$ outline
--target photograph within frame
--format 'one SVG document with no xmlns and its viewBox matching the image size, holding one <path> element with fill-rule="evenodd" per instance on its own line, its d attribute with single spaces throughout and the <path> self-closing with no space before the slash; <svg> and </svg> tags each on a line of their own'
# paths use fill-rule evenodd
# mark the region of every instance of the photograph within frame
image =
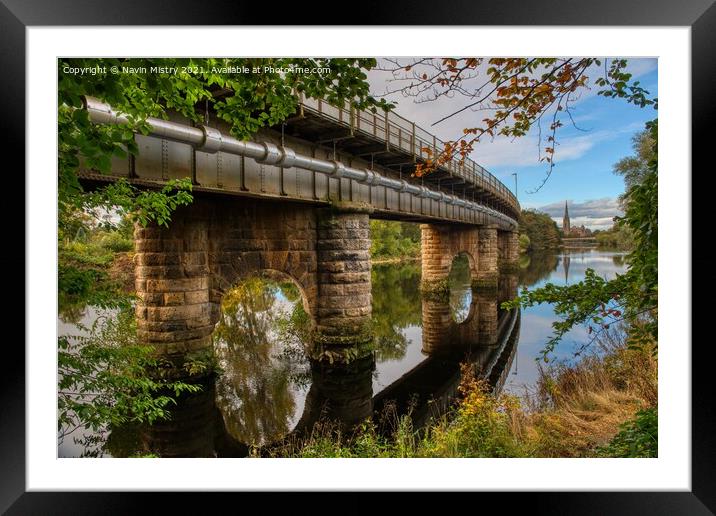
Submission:
<svg viewBox="0 0 716 516">
<path fill-rule="evenodd" d="M 708 69 L 709 69 L 707 65 L 706 65 L 701 68 L 702 72 L 703 71 L 705 70 L 708 74 Z M 697 60 L 699 54 L 697 54 L 696 52 L 695 55 L 694 59 Z M 702 454 L 702 457 L 706 457 L 709 455 L 707 454 L 704 456 Z M 707 132 L 706 132 L 702 134 L 707 134 Z M 700 54 L 700 55 L 704 55 L 702 54 Z M 709 111 L 704 111 L 707 112 Z M 703 32 L 702 33 L 703 35 Z M 698 82 L 697 83 L 698 85 Z"/>
</svg>

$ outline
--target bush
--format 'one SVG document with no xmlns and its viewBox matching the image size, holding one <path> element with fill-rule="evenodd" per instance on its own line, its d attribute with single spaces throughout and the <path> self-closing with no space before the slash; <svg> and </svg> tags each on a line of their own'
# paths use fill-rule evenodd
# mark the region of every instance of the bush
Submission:
<svg viewBox="0 0 716 516">
<path fill-rule="evenodd" d="M 520 234 L 519 239 L 519 244 L 520 248 L 522 251 L 526 251 L 530 248 L 531 244 L 530 237 L 526 234 Z"/>
<path fill-rule="evenodd" d="M 58 270 L 58 292 L 73 296 L 79 296 L 86 295 L 94 283 L 98 280 L 97 271 L 91 270 L 83 270 L 70 266 L 59 265 Z"/>
<path fill-rule="evenodd" d="M 606 231 L 601 232 L 595 235 L 597 243 L 600 247 L 616 248 L 622 250 L 629 250 L 633 248 L 633 236 L 628 227 L 618 226 L 620 227 L 614 227 Z"/>
<path fill-rule="evenodd" d="M 89 327 L 77 324 L 84 334 L 79 336 L 67 335 L 58 337 L 58 444 L 79 430 L 81 435 L 74 437 L 75 442 L 86 447 L 99 446 L 101 451 L 108 429 L 130 423 L 150 423 L 170 417 L 169 407 L 176 404 L 176 399 L 182 393 L 195 393 L 201 390 L 201 385 L 163 379 L 159 374 L 165 364 L 155 356 L 153 347 L 139 345 L 136 336 L 136 326 L 133 309 L 124 309 L 114 316 L 108 314 L 99 318 Z M 92 432 L 86 435 L 81 432 Z"/>
<path fill-rule="evenodd" d="M 114 252 L 125 252 L 132 251 L 134 246 L 132 240 L 124 236 L 118 232 L 109 232 L 102 235 L 99 239 L 99 245 L 104 248 Z"/>
<path fill-rule="evenodd" d="M 619 433 L 611 440 L 609 444 L 599 449 L 598 454 L 605 457 L 634 458 L 652 458 L 658 456 L 658 413 L 657 406 L 637 412 L 636 417 L 621 425 Z"/>
</svg>

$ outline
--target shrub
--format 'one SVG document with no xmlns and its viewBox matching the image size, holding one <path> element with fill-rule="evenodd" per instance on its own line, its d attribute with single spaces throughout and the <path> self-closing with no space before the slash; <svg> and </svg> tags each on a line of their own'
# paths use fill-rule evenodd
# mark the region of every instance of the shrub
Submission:
<svg viewBox="0 0 716 516">
<path fill-rule="evenodd" d="M 599 455 L 607 457 L 636 458 L 650 458 L 658 456 L 658 411 L 656 406 L 637 412 L 636 417 L 626 422 L 620 426 L 620 432 L 605 446 L 598 450 Z"/>
<path fill-rule="evenodd" d="M 134 245 L 132 240 L 123 236 L 123 235 L 118 232 L 107 232 L 99 238 L 99 245 L 104 248 L 114 252 L 125 252 L 132 251 Z"/>
</svg>

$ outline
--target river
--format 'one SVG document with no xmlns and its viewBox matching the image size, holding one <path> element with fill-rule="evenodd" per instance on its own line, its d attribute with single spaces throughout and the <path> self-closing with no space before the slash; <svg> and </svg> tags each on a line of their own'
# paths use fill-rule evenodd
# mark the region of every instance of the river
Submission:
<svg viewBox="0 0 716 516">
<path fill-rule="evenodd" d="M 409 406 L 417 423 L 443 410 L 454 396 L 459 376 L 459 364 L 467 359 L 498 388 L 518 395 L 534 387 L 539 372 L 537 358 L 551 332 L 555 316 L 551 305 L 542 305 L 511 313 L 501 309 L 498 304 L 515 296 L 519 287 L 535 288 L 550 282 L 562 286 L 580 281 L 589 267 L 608 279 L 625 270 L 624 252 L 587 249 L 521 256 L 519 275 L 501 277 L 499 291 L 484 294 L 470 290 L 467 260 L 455 259 L 450 278 L 449 302 L 420 299 L 420 263 L 374 265 L 372 275 L 374 350 L 369 356 L 344 366 L 311 363 L 303 352 L 309 320 L 303 308 L 300 292 L 291 281 L 282 283 L 258 277 L 243 281 L 225 297 L 215 335 L 215 352 L 220 370 L 217 380 L 174 410 L 172 421 L 159 423 L 150 430 L 119 429 L 109 433 L 109 440 L 92 443 L 91 447 L 67 437 L 58 447 L 59 457 L 76 457 L 85 455 L 120 456 L 151 452 L 164 456 L 245 456 L 251 445 L 265 445 L 311 427 L 321 416 L 334 418 L 349 426 L 392 404 L 401 413 Z M 552 356 L 553 360 L 570 360 L 589 338 L 584 328 L 576 328 L 567 334 Z M 88 306 L 79 321 L 88 326 L 102 312 Z M 60 318 L 58 326 L 59 335 L 78 333 L 77 326 Z"/>
</svg>

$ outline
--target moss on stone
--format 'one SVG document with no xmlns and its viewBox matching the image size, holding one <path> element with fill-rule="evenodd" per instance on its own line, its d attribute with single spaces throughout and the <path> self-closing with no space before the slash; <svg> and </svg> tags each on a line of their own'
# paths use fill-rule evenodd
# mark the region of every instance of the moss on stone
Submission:
<svg viewBox="0 0 716 516">
<path fill-rule="evenodd" d="M 369 319 L 358 331 L 347 331 L 343 334 L 331 335 L 327 335 L 317 331 L 313 331 L 312 342 L 312 348 L 309 352 L 310 359 L 321 361 L 344 363 L 349 363 L 354 360 L 361 358 L 372 352 L 375 348 L 374 336 L 372 329 L 372 324 Z"/>
<path fill-rule="evenodd" d="M 449 289 L 448 280 L 446 279 L 434 280 L 423 280 L 420 285 L 420 289 L 423 299 L 439 301 L 442 300 L 447 300 L 449 296 Z"/>
<path fill-rule="evenodd" d="M 372 337 L 368 340 L 356 342 L 355 340 L 348 342 L 349 337 L 347 335 L 344 342 L 336 342 L 332 336 L 330 343 L 314 341 L 313 349 L 309 355 L 311 359 L 321 362 L 348 364 L 354 361 L 365 357 L 371 353 L 376 349 L 374 340 Z"/>
<path fill-rule="evenodd" d="M 473 280 L 471 284 L 472 290 L 489 291 L 498 290 L 498 277 L 488 277 L 486 278 L 481 278 Z"/>
<path fill-rule="evenodd" d="M 500 273 L 507 274 L 511 274 L 519 272 L 520 269 L 518 261 L 502 261 L 499 266 Z"/>
<path fill-rule="evenodd" d="M 329 209 L 332 213 L 363 213 L 372 214 L 375 210 L 373 206 L 366 203 L 335 200 L 331 202 Z"/>
</svg>

